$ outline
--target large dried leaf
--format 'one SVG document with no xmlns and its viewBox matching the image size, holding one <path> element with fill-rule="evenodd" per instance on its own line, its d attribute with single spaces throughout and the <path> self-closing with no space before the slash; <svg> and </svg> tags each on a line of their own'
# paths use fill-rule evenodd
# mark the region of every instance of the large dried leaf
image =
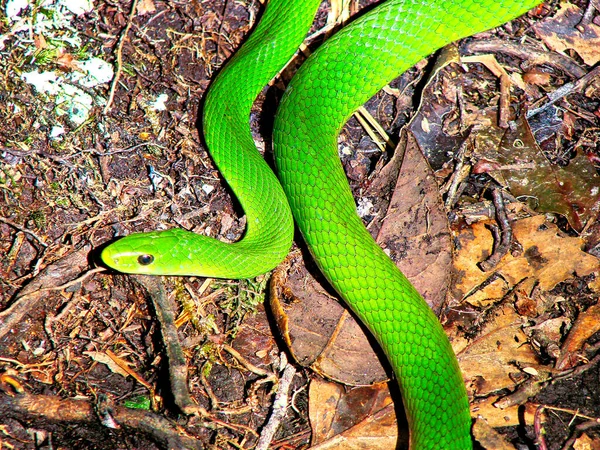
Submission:
<svg viewBox="0 0 600 450">
<path fill-rule="evenodd" d="M 496 170 L 491 170 L 490 174 L 509 189 L 514 196 L 528 198 L 534 197 L 537 201 L 539 212 L 553 212 L 565 215 L 574 229 L 581 231 L 588 220 L 596 218 L 600 205 L 600 177 L 592 163 L 583 155 L 577 154 L 565 168 L 550 163 L 540 150 L 525 120 L 518 120 L 514 129 L 507 130 L 498 147 L 487 147 L 481 154 L 485 159 L 496 164 Z"/>
<path fill-rule="evenodd" d="M 372 347 L 376 342 L 335 299 L 335 294 L 322 278 L 318 280 L 303 266 L 301 258 L 294 258 L 289 275 L 283 266 L 279 268 L 271 290 L 272 296 L 271 306 L 282 334 L 296 360 L 328 378 L 352 385 L 364 385 L 387 379 L 386 373 Z M 397 150 L 397 155 L 389 166 L 402 163 L 390 203 L 383 213 L 377 240 L 420 292 L 434 311 L 439 312 L 446 297 L 451 274 L 451 237 L 444 208 L 431 170 L 412 137 L 408 135 Z M 374 181 L 375 187 L 366 194 L 375 198 L 378 192 L 389 190 L 389 186 Z M 394 175 L 384 170 L 379 174 L 394 184 Z"/>
<path fill-rule="evenodd" d="M 334 296 L 321 285 L 322 279 L 318 280 L 304 267 L 300 253 L 295 251 L 287 267 L 283 265 L 279 267 L 273 277 L 271 287 L 270 306 L 281 334 L 295 360 L 299 363 L 330 379 L 351 385 L 367 385 L 388 379 L 387 375 L 377 355 L 373 349 L 373 340 Z"/>
<path fill-rule="evenodd" d="M 346 392 L 344 388 L 336 384 L 316 379 L 311 382 L 309 393 L 309 411 L 313 437 L 311 449 L 327 450 L 382 449 L 396 448 L 398 444 L 398 429 L 394 406 L 386 386 L 380 385 L 369 387 L 356 388 Z M 408 436 L 404 436 L 405 443 Z"/>
<path fill-rule="evenodd" d="M 446 300 L 446 294 L 449 287 L 452 261 L 452 244 L 446 211 L 439 193 L 439 189 L 431 168 L 424 157 L 413 134 L 407 131 L 403 159 L 399 177 L 382 226 L 376 240 L 388 253 L 391 258 L 421 294 L 434 311 L 439 314 Z M 398 151 L 402 150 L 399 145 Z"/>
<path fill-rule="evenodd" d="M 452 63 L 460 62 L 457 49 L 453 44 L 442 49 L 439 56 L 436 60 L 436 67 L 423 90 L 422 101 L 417 112 L 407 127 L 414 136 L 427 160 L 435 170 L 441 169 L 448 160 L 448 152 L 459 147 L 464 140 L 462 130 L 470 125 L 459 122 L 465 118 L 458 115 L 456 100 L 460 95 L 460 79 L 455 71 L 451 70 L 453 66 L 444 72 L 442 69 Z"/>
<path fill-rule="evenodd" d="M 536 355 L 528 344 L 524 345 L 529 339 L 522 330 L 523 320 L 511 305 L 505 305 L 487 320 L 485 326 L 478 335 L 458 356 L 463 375 L 467 380 L 473 395 L 481 397 L 506 389 L 512 390 L 516 385 L 512 374 L 520 371 L 520 368 L 535 367 L 540 365 Z"/>
<path fill-rule="evenodd" d="M 513 195 L 532 200 L 533 206 L 542 212 L 553 212 L 565 215 L 575 230 L 581 231 L 587 222 L 597 216 L 600 209 L 600 179 L 593 164 L 583 155 L 579 153 L 565 168 L 550 163 L 539 148 L 525 119 L 516 120 L 507 131 L 497 125 L 498 110 L 494 86 L 485 86 L 485 81 L 477 82 L 477 77 L 457 77 L 452 71 L 453 65 L 444 70 L 432 77 L 424 89 L 424 98 L 431 99 L 422 105 L 408 127 L 435 169 L 441 168 L 448 160 L 448 152 L 459 148 L 465 139 L 465 130 L 471 129 L 475 140 L 474 157 L 485 160 L 478 170 L 485 166 L 497 169 L 487 171 L 510 190 Z M 565 119 L 558 114 L 546 118 L 536 125 L 536 133 L 554 139 L 563 132 Z M 487 107 L 464 101 L 459 108 L 456 98 L 474 89 L 487 99 Z M 493 73 L 502 75 L 503 71 L 499 65 L 484 56 L 468 58 L 471 62 L 477 61 L 483 64 Z M 443 65 L 456 61 L 457 57 L 452 52 L 446 52 L 442 61 Z M 597 42 L 589 47 L 591 53 L 599 55 Z M 469 71 L 469 65 L 463 66 Z"/>
<path fill-rule="evenodd" d="M 560 9 L 553 17 L 537 23 L 534 27 L 536 33 L 545 43 L 550 48 L 559 52 L 564 52 L 567 50 L 574 50 L 583 60 L 587 65 L 592 66 L 596 65 L 600 60 L 600 53 L 597 48 L 600 48 L 600 27 L 593 22 L 582 25 L 581 21 L 583 14 L 580 8 L 570 3 L 562 3 Z"/>
<path fill-rule="evenodd" d="M 501 298 L 518 283 L 526 279 L 532 283 L 537 282 L 543 291 L 549 291 L 559 283 L 575 275 L 584 276 L 600 269 L 600 261 L 595 257 L 583 251 L 583 242 L 582 238 L 563 236 L 555 225 L 546 221 L 544 216 L 541 215 L 515 221 L 512 225 L 514 237 L 522 246 L 522 252 L 515 255 L 508 253 L 492 272 L 484 272 L 478 265 L 491 254 L 494 243 L 493 235 L 484 222 L 476 223 L 470 228 L 463 228 L 456 237 L 457 249 L 455 264 L 457 272 L 457 279 L 453 289 L 453 296 L 458 299 L 463 299 L 476 306 L 486 305 Z"/>
<path fill-rule="evenodd" d="M 473 418 L 483 421 L 491 427 L 513 426 L 533 423 L 533 412 L 530 407 L 524 409 L 517 403 L 499 407 L 499 392 L 514 392 L 518 387 L 518 380 L 527 379 L 526 370 L 538 370 L 544 372 L 537 357 L 528 342 L 528 338 L 523 331 L 523 320 L 511 305 L 505 305 L 485 320 L 485 324 L 476 337 L 468 342 L 464 342 L 465 348 L 457 354 L 460 367 L 466 382 L 470 398 L 474 398 L 471 403 L 471 414 Z M 490 431 L 481 430 L 474 435 L 485 448 L 497 448 L 490 444 Z"/>
<path fill-rule="evenodd" d="M 106 365 L 112 372 L 120 375 L 126 378 L 131 374 L 123 369 L 122 365 L 127 363 L 123 361 L 119 365 L 118 361 L 103 352 L 93 351 L 87 351 L 82 353 L 88 356 L 95 361 Z"/>
<path fill-rule="evenodd" d="M 577 365 L 583 359 L 579 353 L 589 338 L 594 334 L 600 330 L 600 302 L 579 315 L 574 325 L 570 330 L 568 336 L 561 349 L 561 353 L 556 363 L 556 367 L 561 370 L 569 369 Z"/>
<path fill-rule="evenodd" d="M 488 444 L 489 438 L 483 433 L 487 432 L 479 429 L 478 422 L 484 422 L 489 426 L 495 428 L 514 426 L 532 426 L 534 422 L 534 416 L 537 405 L 528 402 L 523 405 L 513 405 L 505 408 L 501 408 L 495 405 L 499 400 L 499 396 L 494 395 L 484 399 L 473 402 L 471 406 L 471 414 L 475 421 L 473 429 L 473 437 L 482 444 L 485 449 L 495 450 L 497 447 Z"/>
</svg>

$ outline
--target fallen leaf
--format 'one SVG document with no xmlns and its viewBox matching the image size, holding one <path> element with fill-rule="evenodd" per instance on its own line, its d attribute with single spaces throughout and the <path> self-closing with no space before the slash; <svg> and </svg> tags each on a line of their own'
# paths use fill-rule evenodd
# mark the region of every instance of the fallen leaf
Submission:
<svg viewBox="0 0 600 450">
<path fill-rule="evenodd" d="M 488 161 L 497 162 L 501 168 L 489 172 L 498 182 L 506 186 L 515 197 L 533 198 L 537 200 L 537 211 L 558 213 L 564 215 L 575 230 L 581 231 L 587 222 L 596 217 L 600 208 L 600 177 L 586 156 L 579 153 L 564 168 L 550 163 L 541 151 L 525 119 L 515 121 L 515 127 L 507 130 L 498 146 L 480 146 L 479 154 Z"/>
<path fill-rule="evenodd" d="M 596 450 L 600 449 L 600 440 L 596 439 L 592 439 L 588 434 L 584 433 L 577 438 L 573 444 L 572 448 L 575 450 Z"/>
<path fill-rule="evenodd" d="M 140 0 L 138 4 L 137 5 L 136 11 L 137 15 L 143 15 L 152 13 L 156 12 L 156 7 L 153 0 Z"/>
<path fill-rule="evenodd" d="M 471 406 L 471 416 L 476 419 L 473 429 L 474 436 L 476 440 L 483 444 L 487 438 L 485 434 L 486 430 L 482 430 L 476 423 L 484 421 L 489 427 L 497 428 L 520 425 L 523 426 L 532 426 L 534 422 L 534 416 L 537 405 L 530 403 L 523 405 L 514 405 L 504 409 L 499 408 L 494 405 L 498 400 L 499 396 L 491 396 L 483 400 L 476 400 Z M 496 449 L 492 445 L 485 448 Z M 481 430 L 481 434 L 477 431 Z"/>
<path fill-rule="evenodd" d="M 73 54 L 63 51 L 56 60 L 56 63 L 63 69 L 67 71 L 76 71 L 81 69 L 76 58 Z"/>
<path fill-rule="evenodd" d="M 371 335 L 365 331 L 336 299 L 335 293 L 318 273 L 316 279 L 312 273 L 317 269 L 307 270 L 302 263 L 302 257 L 295 257 L 290 261 L 291 267 L 289 271 L 282 264 L 273 279 L 270 305 L 281 333 L 286 341 L 294 358 L 301 364 L 330 379 L 353 385 L 365 385 L 386 380 L 387 375 L 372 347 L 377 345 Z M 389 190 L 389 183 L 396 183 L 389 205 L 379 216 L 384 218 L 374 226 L 379 227 L 377 240 L 437 314 L 441 310 L 449 287 L 452 260 L 451 251 L 451 238 L 444 206 L 433 174 L 411 134 L 407 133 L 403 138 L 396 153 L 402 163 L 400 168 L 392 169 L 386 166 L 378 175 L 387 181 L 381 184 L 375 179 L 366 195 L 376 197 L 380 196 L 382 191 Z M 390 161 L 389 166 L 401 165 L 398 160 Z"/>
<path fill-rule="evenodd" d="M 398 440 L 398 426 L 394 407 L 386 385 L 380 384 L 368 387 L 355 388 L 348 391 L 338 384 L 316 379 L 311 382 L 309 392 L 309 413 L 312 430 L 311 450 L 330 450 L 337 449 L 342 450 L 363 449 L 367 448 L 373 450 L 395 448 L 399 444 L 407 444 L 407 435 L 403 436 L 405 440 Z"/>
<path fill-rule="evenodd" d="M 566 280 L 574 275 L 585 276 L 597 271 L 600 266 L 600 260 L 582 250 L 584 243 L 581 238 L 564 236 L 555 225 L 546 221 L 545 216 L 540 215 L 515 221 L 511 224 L 515 240 L 522 246 L 522 252 L 516 255 L 508 254 L 504 256 L 493 272 L 485 272 L 479 268 L 479 263 L 487 258 L 492 251 L 494 240 L 485 222 L 479 222 L 461 230 L 456 236 L 457 250 L 455 261 L 457 279 L 453 289 L 453 294 L 456 299 L 463 299 L 476 306 L 488 305 L 500 299 L 510 290 L 523 280 L 528 279 L 530 286 L 537 282 L 542 291 L 549 291 L 559 283 Z"/>
<path fill-rule="evenodd" d="M 237 330 L 235 337 L 231 345 L 236 350 L 246 359 L 252 363 L 259 366 L 269 366 L 273 361 L 272 356 L 276 350 L 277 345 L 271 329 L 271 325 L 268 318 L 265 310 L 265 306 L 261 304 L 257 308 L 256 313 L 247 316 Z M 213 337 L 220 336 L 216 333 Z"/>
<path fill-rule="evenodd" d="M 459 148 L 465 138 L 462 131 L 470 125 L 459 123 L 464 113 L 458 114 L 456 101 L 464 80 L 460 75 L 464 70 L 457 64 L 460 60 L 456 47 L 451 45 L 443 48 L 436 60 L 436 67 L 423 89 L 422 99 L 417 112 L 408 126 L 409 131 L 414 135 L 419 146 L 434 170 L 440 170 L 448 160 L 448 151 Z"/>
<path fill-rule="evenodd" d="M 567 50 L 574 50 L 583 60 L 587 65 L 592 66 L 596 65 L 600 60 L 600 52 L 597 51 L 600 46 L 600 27 L 593 22 L 582 25 L 580 24 L 583 14 L 580 8 L 570 3 L 561 3 L 559 11 L 552 17 L 537 23 L 533 27 L 539 38 L 543 40 L 548 47 L 558 52 L 564 52 Z"/>
<path fill-rule="evenodd" d="M 452 259 L 452 244 L 447 215 L 433 172 L 423 155 L 413 134 L 407 131 L 405 138 L 395 151 L 403 156 L 402 165 L 393 194 L 377 237 L 377 241 L 405 275 L 438 316 L 446 301 L 446 296 L 450 282 Z"/>
<path fill-rule="evenodd" d="M 112 372 L 120 375 L 126 378 L 126 377 L 130 375 L 127 371 L 120 367 L 120 366 L 113 358 L 109 357 L 106 353 L 102 352 L 94 351 L 85 351 L 84 354 L 88 356 L 93 360 L 100 363 L 105 364 Z"/>
<path fill-rule="evenodd" d="M 389 379 L 373 347 L 374 342 L 369 333 L 359 325 L 332 293 L 322 286 L 323 279 L 318 280 L 301 264 L 302 258 L 300 252 L 292 253 L 287 265 L 280 265 L 274 274 L 271 283 L 270 307 L 281 334 L 295 360 L 300 364 L 327 378 L 350 385 L 367 385 Z"/>
<path fill-rule="evenodd" d="M 528 343 L 528 338 L 522 330 L 523 320 L 516 312 L 511 305 L 503 305 L 493 316 L 486 319 L 485 326 L 474 340 L 462 351 L 457 355 L 461 369 L 473 396 L 484 397 L 504 389 L 514 390 L 517 385 L 516 379 L 513 375 L 520 372 L 520 367 L 536 367 L 541 364 Z"/>
<path fill-rule="evenodd" d="M 568 335 L 561 349 L 561 354 L 556 363 L 557 369 L 562 370 L 572 368 L 580 362 L 582 358 L 579 353 L 587 340 L 600 329 L 600 302 L 588 308 L 585 312 L 580 314 L 574 325 L 570 330 Z"/>
</svg>

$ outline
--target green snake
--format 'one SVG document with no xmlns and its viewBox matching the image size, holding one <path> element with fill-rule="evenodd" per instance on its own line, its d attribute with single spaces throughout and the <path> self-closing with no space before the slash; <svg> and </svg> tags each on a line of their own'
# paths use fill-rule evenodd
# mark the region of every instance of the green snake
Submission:
<svg viewBox="0 0 600 450">
<path fill-rule="evenodd" d="M 273 269 L 287 254 L 292 243 L 294 219 L 321 271 L 350 308 L 371 330 L 390 362 L 399 383 L 410 430 L 411 449 L 471 449 L 469 401 L 457 360 L 440 323 L 416 290 L 372 238 L 357 215 L 355 203 L 338 156 L 337 136 L 352 113 L 394 78 L 437 49 L 453 41 L 502 24 L 536 6 L 540 0 L 388 0 L 357 19 L 325 42 L 301 67 L 286 90 L 274 121 L 273 144 L 278 179 L 257 151 L 249 125 L 250 108 L 258 94 L 291 58 L 308 31 L 321 0 L 271 0 L 250 37 L 215 79 L 206 97 L 203 118 L 203 130 L 212 158 L 242 206 L 247 218 L 246 233 L 239 242 L 227 243 L 179 229 L 132 234 L 106 247 L 101 256 L 106 265 L 125 273 L 165 275 L 189 275 L 237 279 L 253 277 Z"/>
</svg>

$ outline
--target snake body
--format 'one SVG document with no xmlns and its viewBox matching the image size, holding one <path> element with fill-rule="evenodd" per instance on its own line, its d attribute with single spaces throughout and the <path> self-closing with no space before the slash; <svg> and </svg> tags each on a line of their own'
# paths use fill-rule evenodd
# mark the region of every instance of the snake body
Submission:
<svg viewBox="0 0 600 450">
<path fill-rule="evenodd" d="M 412 449 L 471 449 L 469 401 L 458 363 L 441 325 L 422 298 L 371 237 L 357 215 L 355 203 L 337 154 L 337 136 L 350 115 L 386 84 L 427 55 L 450 42 L 499 25 L 522 14 L 538 4 L 540 0 L 388 0 L 351 23 L 327 41 L 300 68 L 285 93 L 275 119 L 273 141 L 276 167 L 281 184 L 257 151 L 249 128 L 250 107 L 263 87 L 287 63 L 307 33 L 321 0 L 271 0 L 254 32 L 213 82 L 206 99 L 203 118 L 205 138 L 213 159 L 243 208 L 248 222 L 245 236 L 237 243 L 226 243 L 179 229 L 129 235 L 105 248 L 101 257 L 107 265 L 122 272 L 164 275 L 191 275 L 230 278 L 248 278 L 269 271 L 285 257 L 293 239 L 293 216 L 318 266 L 334 288 L 376 337 L 396 373 L 407 415 Z"/>
</svg>

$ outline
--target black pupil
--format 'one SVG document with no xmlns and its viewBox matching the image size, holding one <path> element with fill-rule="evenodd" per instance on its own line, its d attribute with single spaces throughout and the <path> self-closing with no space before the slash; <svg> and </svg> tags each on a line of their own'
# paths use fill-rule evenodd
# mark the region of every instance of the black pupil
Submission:
<svg viewBox="0 0 600 450">
<path fill-rule="evenodd" d="M 138 262 L 142 265 L 147 265 L 151 264 L 154 260 L 154 258 L 153 256 L 149 254 L 144 254 L 146 255 L 140 255 L 138 258 Z"/>
</svg>

